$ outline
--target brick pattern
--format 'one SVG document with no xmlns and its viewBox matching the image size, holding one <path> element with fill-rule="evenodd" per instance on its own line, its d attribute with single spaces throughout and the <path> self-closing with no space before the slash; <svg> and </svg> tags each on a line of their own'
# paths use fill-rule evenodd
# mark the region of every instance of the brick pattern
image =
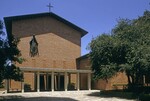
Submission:
<svg viewBox="0 0 150 101">
<path fill-rule="evenodd" d="M 128 82 L 127 83 L 127 78 L 125 74 L 126 73 L 119 72 L 119 73 L 110 79 L 108 81 L 104 80 L 101 79 L 96 81 L 92 81 L 92 88 L 95 89 L 106 90 L 119 89 L 123 89 L 123 86 L 119 86 L 115 87 L 112 85 L 117 84 L 127 84 Z M 89 57 L 83 58 L 81 56 L 81 59 L 77 59 L 77 65 L 78 69 L 88 69 L 86 70 L 90 69 L 91 64 L 89 59 L 87 58 Z M 82 83 L 79 85 L 83 88 L 81 89 L 85 89 L 87 85 L 88 84 L 83 83 L 86 82 L 87 82 L 87 77 L 84 73 L 84 76 L 82 73 L 80 80 L 81 78 Z"/>
<path fill-rule="evenodd" d="M 80 58 L 82 59 L 78 59 L 76 60 L 77 66 L 77 68 L 83 70 L 87 70 L 91 69 L 90 66 L 91 68 L 91 64 L 89 59 L 87 58 Z"/>
<path fill-rule="evenodd" d="M 80 56 L 81 54 L 80 50 L 81 44 L 81 33 L 73 29 L 69 26 L 65 25 L 64 23 L 60 22 L 53 18 L 46 16 L 48 17 L 43 17 L 27 19 L 13 21 L 12 24 L 12 32 L 15 36 L 21 40 L 18 46 L 21 51 L 23 59 L 24 57 L 26 61 L 21 64 L 16 64 L 20 67 L 31 67 L 52 68 L 71 69 L 76 69 L 76 58 Z M 36 39 L 37 39 L 39 52 L 39 56 L 34 57 L 30 57 L 29 54 L 29 50 L 30 48 L 29 43 L 32 38 L 32 35 L 35 35 Z M 30 84 L 32 89 L 34 88 L 34 77 L 33 73 L 25 73 L 24 77 L 25 79 L 25 83 Z M 15 89 L 21 89 L 21 83 L 19 82 L 11 81 L 11 85 L 10 90 Z M 76 77 L 75 76 L 71 76 L 71 82 L 75 82 L 76 81 Z"/>
<path fill-rule="evenodd" d="M 26 20 L 16 21 L 12 23 L 12 31 L 15 36 L 16 37 L 20 37 L 21 39 L 20 44 L 19 42 L 19 47 L 22 53 L 22 56 L 27 60 L 22 64 L 18 66 L 28 66 L 39 67 L 58 68 L 62 68 L 75 69 L 76 67 L 76 63 L 75 59 L 80 56 L 81 52 L 80 51 L 81 37 L 81 33 L 62 23 L 50 17 L 40 17 L 42 18 L 38 18 L 30 19 Z M 36 35 L 37 42 L 39 43 L 38 47 L 39 51 L 39 56 L 34 57 L 34 58 L 29 56 L 29 50 L 30 48 L 29 43 L 32 38 L 32 35 Z"/>
</svg>

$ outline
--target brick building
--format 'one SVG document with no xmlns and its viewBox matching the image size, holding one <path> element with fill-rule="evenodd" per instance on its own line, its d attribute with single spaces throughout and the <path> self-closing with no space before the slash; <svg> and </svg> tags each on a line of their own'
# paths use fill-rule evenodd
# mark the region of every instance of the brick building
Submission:
<svg viewBox="0 0 150 101">
<path fill-rule="evenodd" d="M 13 34 L 16 38 L 20 38 L 19 49 L 21 50 L 22 56 L 27 60 L 22 64 L 17 64 L 24 73 L 24 82 L 16 82 L 12 80 L 6 80 L 6 91 L 46 91 L 64 90 L 66 91 L 68 90 L 91 89 L 91 85 L 92 83 L 92 88 L 97 89 L 112 89 L 112 83 L 121 83 L 121 78 L 126 76 L 122 74 L 116 78 L 107 83 L 103 80 L 96 81 L 92 81 L 91 78 L 90 62 L 87 56 L 81 56 L 81 38 L 88 33 L 87 31 L 75 25 L 61 17 L 53 13 L 42 13 L 38 14 L 34 14 L 6 17 L 4 19 L 5 23 L 7 32 L 9 37 Z M 35 37 L 37 45 L 38 53 L 33 56 L 31 54 L 31 40 Z M 122 82 L 126 81 L 126 77 Z"/>
<path fill-rule="evenodd" d="M 79 73 L 83 72 L 84 73 L 91 73 L 91 71 L 90 70 L 86 71 L 80 71 L 76 69 L 76 58 L 80 57 L 81 53 L 81 38 L 88 33 L 84 30 L 73 24 L 61 17 L 60 17 L 53 13 L 41 13 L 39 14 L 34 14 L 15 16 L 9 17 L 5 17 L 4 19 L 8 36 L 8 37 L 13 34 L 16 38 L 20 38 L 19 49 L 21 50 L 22 56 L 27 60 L 21 64 L 17 64 L 24 73 L 24 82 L 20 83 L 21 82 L 15 82 L 11 80 L 8 81 L 7 85 L 9 85 L 7 89 L 9 88 L 9 91 L 20 91 L 24 92 L 27 88 L 34 91 L 51 90 L 60 90 L 75 89 L 79 89 L 79 77 Z M 30 53 L 30 47 L 31 47 L 30 43 L 33 38 L 34 35 L 38 44 L 38 54 L 35 56 L 31 56 Z"/>
<path fill-rule="evenodd" d="M 102 79 L 96 80 L 91 80 L 91 85 L 92 89 L 108 90 L 117 89 L 124 89 L 122 88 L 126 87 L 126 85 L 128 82 L 127 77 L 125 73 L 119 72 L 118 74 L 113 77 L 109 79 L 108 80 L 108 81 Z M 85 55 L 80 57 L 76 59 L 77 61 L 77 66 L 78 70 L 90 70 L 91 62 L 90 64 L 90 59 L 88 58 L 88 54 Z M 79 86 L 83 89 L 87 89 L 88 87 L 86 86 L 87 78 L 88 76 L 85 74 L 81 74 L 80 76 L 80 80 L 83 82 L 80 82 L 85 84 L 82 84 Z"/>
</svg>

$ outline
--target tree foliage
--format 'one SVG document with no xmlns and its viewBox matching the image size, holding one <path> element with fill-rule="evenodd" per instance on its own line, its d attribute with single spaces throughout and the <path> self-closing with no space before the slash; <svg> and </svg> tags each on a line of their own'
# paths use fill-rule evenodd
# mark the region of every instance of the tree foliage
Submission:
<svg viewBox="0 0 150 101">
<path fill-rule="evenodd" d="M 98 79 L 100 78 L 105 79 L 111 78 L 113 76 L 118 72 L 121 71 L 125 72 L 127 75 L 129 84 L 138 84 L 141 76 L 149 74 L 150 70 L 150 11 L 145 11 L 143 16 L 139 17 L 136 19 L 131 20 L 127 19 L 120 19 L 115 27 L 112 31 L 111 35 L 109 34 L 103 34 L 93 39 L 89 45 L 90 49 L 90 54 L 89 54 L 92 64 L 92 69 L 94 72 L 94 77 Z"/>
<path fill-rule="evenodd" d="M 21 54 L 17 46 L 19 42 L 19 40 L 14 38 L 12 35 L 10 38 L 11 41 L 7 41 L 7 39 L 3 39 L 3 37 L 2 38 L 1 36 L 0 45 L 0 84 L 2 84 L 3 80 L 6 79 L 12 79 L 16 81 L 21 81 L 23 80 L 23 76 L 21 71 L 20 70 L 18 66 L 17 68 L 16 64 L 15 66 L 16 62 L 22 63 L 24 59 L 22 57 L 21 59 Z M 3 36 L 4 33 L 3 30 L 4 27 L 2 26 L 4 26 L 2 21 L 0 19 L 0 35 Z"/>
<path fill-rule="evenodd" d="M 126 59 L 125 56 L 127 51 L 128 51 L 126 47 L 128 47 L 128 45 L 124 43 L 123 43 L 119 40 L 117 38 L 110 36 L 112 35 L 105 34 L 101 34 L 103 35 L 96 37 L 98 38 L 93 39 L 91 43 L 90 44 L 90 49 L 91 51 L 89 55 L 90 55 L 90 57 L 92 65 L 92 69 L 94 72 L 94 78 L 96 79 L 103 78 L 101 79 L 106 79 L 106 81 L 109 77 L 110 78 L 115 75 L 118 71 L 121 71 L 120 65 L 121 67 L 121 65 L 126 63 Z"/>
</svg>

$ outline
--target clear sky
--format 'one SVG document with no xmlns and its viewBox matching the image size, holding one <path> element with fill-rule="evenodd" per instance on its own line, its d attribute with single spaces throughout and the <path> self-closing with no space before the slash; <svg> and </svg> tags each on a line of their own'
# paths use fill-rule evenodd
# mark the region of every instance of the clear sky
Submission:
<svg viewBox="0 0 150 101">
<path fill-rule="evenodd" d="M 82 38 L 81 55 L 88 53 L 88 50 L 86 50 L 87 44 L 91 42 L 92 37 L 95 37 L 103 33 L 107 33 L 111 32 L 111 30 L 117 23 L 117 19 L 122 18 L 134 19 L 135 18 L 142 15 L 145 10 L 150 10 L 150 0 L 1 0 L 0 3 L 0 19 L 3 19 L 3 17 L 10 16 L 20 15 L 47 12 L 50 10 L 45 6 L 48 5 L 50 1 L 53 7 L 52 10 L 53 14 L 54 13 L 77 25 L 78 26 L 88 31 L 88 34 Z"/>
</svg>

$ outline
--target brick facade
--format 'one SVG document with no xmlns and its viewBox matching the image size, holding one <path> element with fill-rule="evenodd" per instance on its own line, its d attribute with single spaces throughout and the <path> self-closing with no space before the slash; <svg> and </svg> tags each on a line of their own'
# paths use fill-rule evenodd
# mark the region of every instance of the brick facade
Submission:
<svg viewBox="0 0 150 101">
<path fill-rule="evenodd" d="M 107 81 L 105 80 L 99 79 L 101 80 L 92 80 L 92 88 L 95 89 L 106 90 L 119 89 L 123 89 L 123 85 L 128 83 L 127 80 L 127 75 L 126 77 L 125 73 L 119 72 L 121 73 L 117 73 L 117 75 L 116 75 Z M 88 55 L 84 55 L 84 56 L 77 58 L 77 68 L 81 70 L 85 70 L 84 69 L 88 70 L 92 69 L 89 67 L 91 67 L 90 58 L 89 60 Z M 83 88 L 81 89 L 86 89 L 87 87 L 86 83 L 85 85 L 84 82 L 88 81 L 87 80 L 87 76 L 86 74 L 82 74 L 80 78 L 80 79 L 83 83 L 82 83 L 79 85 Z M 119 86 L 114 86 L 116 85 L 121 85 Z"/>
<path fill-rule="evenodd" d="M 77 31 L 62 23 L 50 17 L 43 17 L 41 18 L 29 19 L 16 21 L 12 22 L 12 33 L 17 37 L 21 38 L 21 40 L 19 44 L 19 49 L 21 50 L 22 56 L 28 61 L 26 61 L 22 64 L 19 66 L 28 66 L 39 67 L 64 68 L 70 68 L 75 69 L 76 67 L 75 59 L 80 56 L 81 36 L 81 34 Z M 35 35 L 38 43 L 39 55 L 40 56 L 33 57 L 33 58 L 29 56 L 29 53 L 30 47 L 29 43 L 32 38 L 32 35 Z"/>
<path fill-rule="evenodd" d="M 81 37 L 85 35 L 87 32 L 73 24 L 54 14 L 46 13 L 42 14 L 28 15 L 22 16 L 10 17 L 3 19 L 5 20 L 6 28 L 8 33 L 8 37 L 10 36 L 9 34 L 13 34 L 16 38 L 20 38 L 20 42 L 18 46 L 21 51 L 22 55 L 22 56 L 26 61 L 21 64 L 16 64 L 20 67 L 25 67 L 44 68 L 71 69 L 78 70 L 76 69 L 83 70 L 90 70 L 91 65 L 90 60 L 89 60 L 87 55 L 80 57 L 81 55 Z M 105 80 L 92 81 L 92 89 L 100 89 L 105 90 L 116 89 L 120 89 L 121 87 L 112 86 L 115 84 L 126 84 L 127 82 L 127 78 L 124 73 L 117 73 L 119 74 L 110 79 L 109 79 L 107 83 Z M 37 80 L 37 76 L 36 72 L 30 72 L 26 73 L 25 71 L 24 76 L 24 82 L 26 86 L 30 85 L 31 90 L 32 90 L 36 89 L 37 85 L 35 84 Z M 29 43 L 31 40 L 33 35 L 35 35 L 38 45 L 39 55 L 32 58 L 29 54 L 30 50 L 30 46 Z M 50 75 L 47 74 L 49 73 L 44 72 L 40 74 L 40 81 L 41 89 L 47 89 L 46 84 L 46 82 L 48 86 L 50 83 Z M 87 89 L 88 87 L 88 74 L 86 73 L 80 73 L 80 89 Z M 9 86 L 10 91 L 11 90 L 21 90 L 21 83 L 19 82 L 15 82 L 12 80 L 9 81 L 10 88 Z M 70 85 L 71 84 L 76 85 L 78 84 L 75 84 L 76 80 L 77 79 L 76 74 L 68 74 L 69 84 Z M 64 83 L 64 74 L 58 73 L 56 71 L 55 78 L 56 79 L 60 79 L 59 84 L 62 79 L 63 85 Z M 57 76 L 60 75 L 59 77 Z"/>
<path fill-rule="evenodd" d="M 52 13 L 53 14 L 42 14 L 32 15 L 18 16 L 5 18 L 5 20 L 6 26 L 8 33 L 10 28 L 11 32 L 16 38 L 20 38 L 20 42 L 18 46 L 18 47 L 21 51 L 22 56 L 25 60 L 26 61 L 21 64 L 17 64 L 20 68 L 23 67 L 46 68 L 50 68 L 71 69 L 76 69 L 76 58 L 80 57 L 81 55 L 81 38 L 84 34 L 88 33 L 75 25 L 63 19 Z M 29 43 L 31 40 L 33 35 L 35 35 L 36 41 L 37 39 L 38 45 L 39 55 L 34 57 L 29 56 L 30 51 L 30 47 Z M 29 84 L 31 86 L 31 90 L 35 88 L 35 83 L 34 81 L 35 73 L 24 73 L 24 78 L 25 84 Z M 15 90 L 20 89 L 21 85 L 20 82 L 15 82 L 12 80 L 8 83 L 10 83 L 10 90 Z M 76 76 L 72 74 L 71 78 L 72 77 L 71 81 L 73 84 L 76 80 Z M 46 78 L 45 74 L 40 74 L 43 75 L 42 77 Z M 44 78 L 44 83 L 46 83 L 45 79 Z"/>
</svg>

